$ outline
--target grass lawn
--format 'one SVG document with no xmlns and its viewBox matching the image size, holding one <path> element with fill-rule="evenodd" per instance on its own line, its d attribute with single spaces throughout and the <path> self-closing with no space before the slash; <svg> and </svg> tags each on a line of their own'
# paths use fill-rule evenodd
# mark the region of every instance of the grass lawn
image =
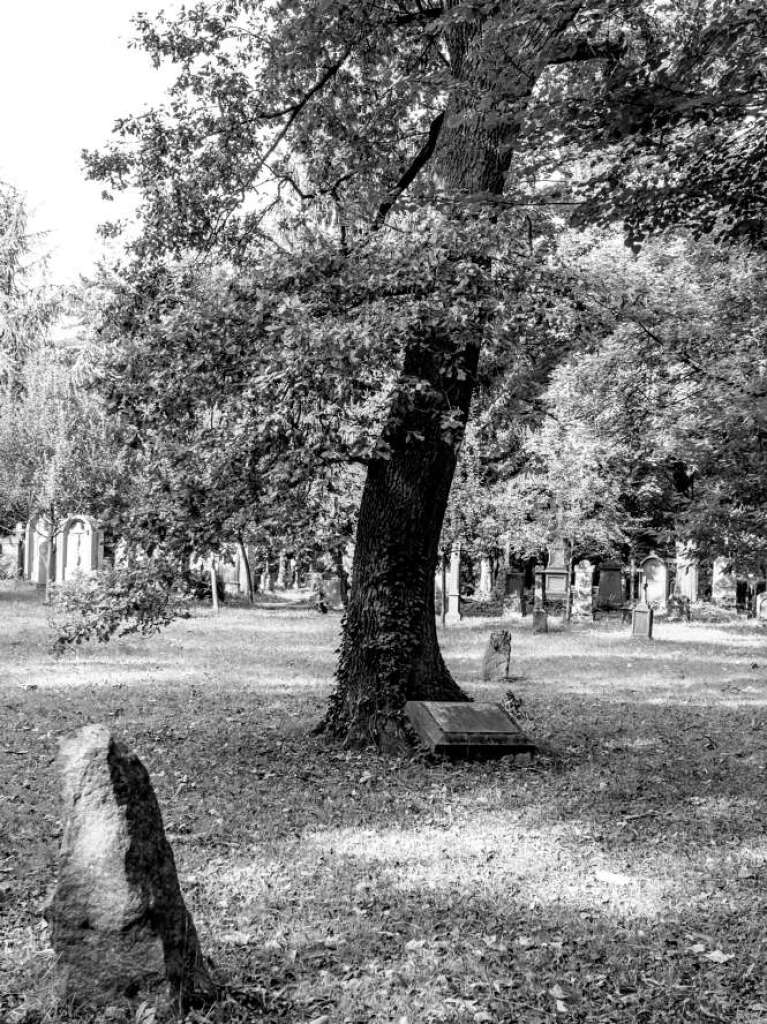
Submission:
<svg viewBox="0 0 767 1024">
<path fill-rule="evenodd" d="M 176 857 L 181 883 L 204 947 L 230 991 L 211 1012 L 190 1019 L 328 1024 L 467 1022 L 767 1022 L 767 719 L 767 635 L 755 622 L 658 624 L 653 644 L 631 641 L 629 628 L 611 622 L 533 637 L 528 620 L 512 623 L 512 689 L 522 699 L 528 730 L 555 753 L 525 767 L 504 761 L 471 766 L 342 753 L 307 734 L 321 715 L 331 683 L 340 618 L 297 608 L 201 611 L 150 640 L 130 639 L 53 660 L 39 595 L 6 585 L 0 604 L 0 1022 L 91 1020 L 45 1004 L 45 974 L 52 962 L 40 908 L 54 875 L 59 825 L 55 756 L 58 736 L 89 721 L 105 721 L 137 751 L 150 771 Z M 472 619 L 443 634 L 445 655 L 458 680 L 478 699 L 502 699 L 506 686 L 480 682 L 480 660 L 493 621 Z"/>
</svg>

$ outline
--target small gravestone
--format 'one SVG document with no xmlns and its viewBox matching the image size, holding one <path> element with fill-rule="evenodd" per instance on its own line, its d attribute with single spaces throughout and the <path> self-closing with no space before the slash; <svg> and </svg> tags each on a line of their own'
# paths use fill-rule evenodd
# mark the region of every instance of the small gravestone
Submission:
<svg viewBox="0 0 767 1024">
<path fill-rule="evenodd" d="M 487 681 L 493 681 L 504 680 L 508 677 L 511 648 L 511 635 L 507 629 L 490 633 L 482 665 L 482 680 Z"/>
<path fill-rule="evenodd" d="M 532 630 L 534 634 L 548 633 L 548 615 L 545 609 L 534 609 L 532 616 Z"/>
<path fill-rule="evenodd" d="M 105 725 L 87 725 L 61 742 L 59 760 L 63 781 L 63 829 L 57 884 L 45 910 L 57 959 L 58 983 L 64 998 L 98 1005 L 122 998 L 170 998 L 180 1007 L 215 999 L 215 988 L 204 963 L 195 928 L 180 891 L 172 850 L 165 837 L 160 810 L 147 771 L 137 756 L 113 737 Z"/>
<path fill-rule="evenodd" d="M 645 583 L 645 597 L 644 601 L 633 609 L 632 616 L 632 635 L 644 639 L 652 639 L 654 612 L 652 607 L 648 606 L 646 599 L 647 586 Z"/>
<path fill-rule="evenodd" d="M 449 702 L 409 701 L 405 706 L 405 713 L 418 734 L 434 753 L 467 758 L 485 758 L 521 754 L 533 754 L 537 748 L 523 732 L 517 722 L 498 704 L 487 702 Z"/>
</svg>

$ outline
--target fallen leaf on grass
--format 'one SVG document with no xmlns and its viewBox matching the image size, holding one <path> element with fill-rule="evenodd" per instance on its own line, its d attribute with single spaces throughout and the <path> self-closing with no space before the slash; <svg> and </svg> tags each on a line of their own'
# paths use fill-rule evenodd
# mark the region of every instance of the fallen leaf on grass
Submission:
<svg viewBox="0 0 767 1024">
<path fill-rule="evenodd" d="M 733 959 L 735 954 L 726 954 L 720 949 L 717 949 L 705 954 L 705 958 L 717 964 L 723 964 Z"/>
</svg>

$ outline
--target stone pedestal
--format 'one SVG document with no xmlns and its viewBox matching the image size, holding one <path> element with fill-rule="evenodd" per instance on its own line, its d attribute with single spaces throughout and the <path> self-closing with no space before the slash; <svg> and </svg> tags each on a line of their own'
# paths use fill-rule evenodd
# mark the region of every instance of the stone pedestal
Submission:
<svg viewBox="0 0 767 1024">
<path fill-rule="evenodd" d="M 448 598 L 448 606 L 446 616 L 446 623 L 453 624 L 459 622 L 462 618 L 460 606 L 460 580 L 461 546 L 460 540 L 452 544 L 447 584 Z"/>
</svg>

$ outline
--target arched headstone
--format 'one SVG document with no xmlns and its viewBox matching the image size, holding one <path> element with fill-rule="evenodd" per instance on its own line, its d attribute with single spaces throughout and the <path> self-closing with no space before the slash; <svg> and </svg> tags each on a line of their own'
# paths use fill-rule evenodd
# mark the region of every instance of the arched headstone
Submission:
<svg viewBox="0 0 767 1024">
<path fill-rule="evenodd" d="M 648 606 L 658 610 L 665 609 L 668 596 L 668 570 L 664 560 L 651 551 L 651 554 L 640 563 L 640 567 L 646 587 L 646 599 Z"/>
<path fill-rule="evenodd" d="M 83 515 L 74 515 L 67 518 L 63 523 L 57 537 L 56 568 L 56 577 L 59 582 L 70 580 L 81 574 L 88 574 L 100 569 L 103 561 L 103 533 L 91 517 Z"/>
<path fill-rule="evenodd" d="M 720 607 L 735 610 L 737 602 L 737 582 L 731 559 L 725 556 L 719 556 L 713 561 L 712 584 L 712 602 Z"/>
<path fill-rule="evenodd" d="M 51 523 L 45 516 L 34 516 L 27 524 L 25 535 L 25 578 L 30 582 L 39 587 L 45 586 L 48 578 L 48 558 L 51 541 Z"/>
</svg>

